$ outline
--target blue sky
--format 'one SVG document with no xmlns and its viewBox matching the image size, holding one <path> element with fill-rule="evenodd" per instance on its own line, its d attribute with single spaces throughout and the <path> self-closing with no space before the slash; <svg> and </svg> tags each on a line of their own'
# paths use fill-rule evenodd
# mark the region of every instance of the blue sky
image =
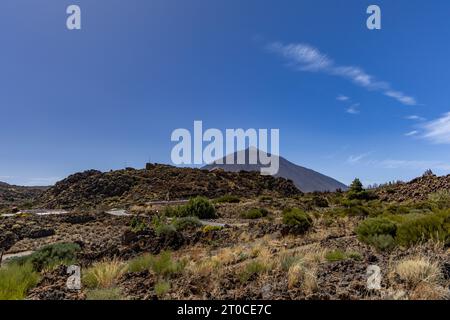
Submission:
<svg viewBox="0 0 450 320">
<path fill-rule="evenodd" d="M 280 154 L 296 163 L 316 170 L 347 183 L 357 176 L 366 184 L 398 179 L 409 180 L 431 167 L 438 174 L 450 174 L 450 41 L 450 4 L 447 0 L 423 1 L 414 0 L 380 1 L 346 0 L 283 1 L 193 0 L 102 0 L 90 1 L 40 0 L 2 0 L 0 6 L 0 143 L 0 180 L 17 184 L 38 185 L 52 183 L 74 172 L 93 168 L 101 170 L 117 169 L 126 166 L 143 167 L 146 161 L 170 163 L 171 133 L 176 128 L 193 128 L 193 120 L 202 120 L 206 128 L 280 128 Z M 82 12 L 82 30 L 70 31 L 66 28 L 66 7 L 71 4 L 80 5 Z M 369 31 L 366 27 L 366 8 L 371 4 L 379 4 L 382 14 L 382 30 Z"/>
</svg>

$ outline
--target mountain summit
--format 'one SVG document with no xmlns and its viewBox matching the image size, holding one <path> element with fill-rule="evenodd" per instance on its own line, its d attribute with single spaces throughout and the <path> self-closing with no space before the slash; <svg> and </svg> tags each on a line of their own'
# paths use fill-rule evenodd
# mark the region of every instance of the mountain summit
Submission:
<svg viewBox="0 0 450 320">
<path fill-rule="evenodd" d="M 275 177 L 281 177 L 292 180 L 297 188 L 304 192 L 325 191 L 335 191 L 339 189 L 344 190 L 348 189 L 346 185 L 330 177 L 315 171 L 295 164 L 280 156 L 279 159 L 279 170 Z M 256 164 L 248 164 L 249 154 L 249 149 L 238 151 L 233 154 L 234 160 L 234 164 L 226 164 L 226 156 L 219 161 L 217 160 L 211 164 L 204 166 L 203 169 L 211 170 L 220 169 L 231 172 L 246 171 L 256 171 L 260 172 L 260 169 L 267 166 L 260 163 L 258 154 L 258 160 Z M 237 160 L 238 154 L 243 152 L 245 153 L 246 164 L 237 164 Z"/>
</svg>

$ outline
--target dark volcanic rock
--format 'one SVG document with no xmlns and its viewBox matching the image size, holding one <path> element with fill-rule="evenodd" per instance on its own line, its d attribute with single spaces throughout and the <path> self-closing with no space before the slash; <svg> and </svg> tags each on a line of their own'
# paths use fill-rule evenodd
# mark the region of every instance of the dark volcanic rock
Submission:
<svg viewBox="0 0 450 320">
<path fill-rule="evenodd" d="M 40 238 L 47 237 L 51 236 L 55 234 L 55 230 L 53 229 L 36 229 L 34 230 L 30 230 L 26 237 L 28 238 L 35 239 Z"/>
<path fill-rule="evenodd" d="M 154 200 L 168 199 L 172 200 L 187 199 L 191 197 L 201 195 L 209 198 L 213 198 L 229 194 L 248 197 L 257 196 L 265 194 L 276 196 L 289 196 L 301 194 L 292 181 L 282 178 L 275 178 L 271 176 L 263 176 L 256 172 L 232 172 L 216 171 L 212 172 L 204 170 L 189 168 L 181 168 L 165 165 L 147 165 L 148 170 L 121 170 L 102 173 L 103 172 L 92 170 L 75 174 L 59 182 L 53 187 L 46 191 L 39 199 L 40 206 L 48 208 L 62 208 L 91 207 L 107 203 L 111 205 L 120 206 L 143 203 Z"/>
<path fill-rule="evenodd" d="M 67 215 L 67 216 L 63 218 L 63 222 L 71 224 L 82 224 L 90 222 L 96 220 L 96 218 L 92 215 L 84 214 L 82 215 L 76 214 L 74 215 Z"/>
<path fill-rule="evenodd" d="M 14 233 L 7 231 L 7 232 L 0 234 L 0 250 L 5 250 L 5 251 L 12 247 L 18 240 L 19 242 L 19 237 Z"/>
<path fill-rule="evenodd" d="M 432 174 L 426 174 L 407 183 L 399 183 L 382 187 L 377 190 L 377 193 L 380 199 L 386 201 L 396 201 L 417 200 L 415 201 L 427 200 L 430 194 L 443 190 L 450 190 L 450 175 L 440 177 Z"/>
<path fill-rule="evenodd" d="M 81 291 L 75 290 L 71 290 L 67 288 L 67 280 L 70 275 L 67 272 L 67 266 L 61 265 L 56 269 L 44 274 L 43 278 L 36 287 L 29 292 L 27 299 L 32 300 L 81 300 L 86 299 L 84 295 Z"/>
</svg>

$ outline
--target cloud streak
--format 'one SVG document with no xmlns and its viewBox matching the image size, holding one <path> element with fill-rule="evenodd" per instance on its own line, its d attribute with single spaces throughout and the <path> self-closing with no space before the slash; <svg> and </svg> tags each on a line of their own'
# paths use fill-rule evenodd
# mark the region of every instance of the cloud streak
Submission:
<svg viewBox="0 0 450 320">
<path fill-rule="evenodd" d="M 450 112 L 447 112 L 439 118 L 428 122 L 423 125 L 423 128 L 425 132 L 423 137 L 427 139 L 436 144 L 450 144 Z"/>
<path fill-rule="evenodd" d="M 354 114 L 355 115 L 360 113 L 360 110 L 359 112 L 358 108 L 360 104 L 358 103 L 354 104 L 352 104 L 348 109 L 347 107 L 346 112 L 350 114 Z"/>
<path fill-rule="evenodd" d="M 279 42 L 275 42 L 268 45 L 268 50 L 282 56 L 288 61 L 288 65 L 299 71 L 320 72 L 325 73 L 347 79 L 359 86 L 371 90 L 381 91 L 385 95 L 396 100 L 405 105 L 417 105 L 417 101 L 414 97 L 407 95 L 400 91 L 394 90 L 389 83 L 377 80 L 375 77 L 365 72 L 363 69 L 356 66 L 344 66 L 338 65 L 329 57 L 325 54 L 321 53 L 318 49 L 308 44 L 300 43 L 284 44 Z"/>
<path fill-rule="evenodd" d="M 415 130 L 405 133 L 405 136 L 414 136 L 418 134 L 418 131 L 416 130 Z"/>
<path fill-rule="evenodd" d="M 362 162 L 360 161 L 367 157 L 371 154 L 372 154 L 372 152 L 368 152 L 366 153 L 365 153 L 357 155 L 350 155 L 347 160 L 347 163 L 352 164 L 356 164 Z"/>
<path fill-rule="evenodd" d="M 382 160 L 368 159 L 367 158 L 372 152 L 366 153 L 354 156 L 354 155 L 349 156 L 346 162 L 351 165 L 361 165 L 375 167 L 385 169 L 401 169 L 424 170 L 430 169 L 435 170 L 442 170 L 446 171 L 450 170 L 450 164 L 442 161 L 424 160 L 412 160 L 386 159 Z"/>
<path fill-rule="evenodd" d="M 450 164 L 445 163 L 440 161 L 431 161 L 409 160 L 399 160 L 387 159 L 382 161 L 374 161 L 374 165 L 375 164 L 383 168 L 390 169 L 399 169 L 403 168 L 423 170 L 431 169 L 438 170 L 450 170 Z"/>
</svg>

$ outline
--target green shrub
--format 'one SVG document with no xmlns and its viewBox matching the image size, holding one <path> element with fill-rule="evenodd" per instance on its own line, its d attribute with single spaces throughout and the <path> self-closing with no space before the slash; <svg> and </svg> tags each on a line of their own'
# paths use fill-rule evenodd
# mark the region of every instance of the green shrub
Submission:
<svg viewBox="0 0 450 320">
<path fill-rule="evenodd" d="M 353 251 L 349 252 L 346 253 L 348 254 L 346 254 L 348 258 L 358 261 L 362 261 L 363 259 L 363 257 L 359 252 Z"/>
<path fill-rule="evenodd" d="M 168 277 L 174 274 L 181 273 L 185 266 L 185 261 L 175 261 L 173 260 L 170 252 L 166 251 L 154 258 L 151 264 L 152 269 L 158 276 Z"/>
<path fill-rule="evenodd" d="M 163 215 L 167 217 L 183 217 L 187 216 L 184 210 L 185 206 L 181 205 L 177 205 L 179 206 L 169 206 L 165 207 L 163 211 Z"/>
<path fill-rule="evenodd" d="M 128 266 L 127 271 L 130 272 L 141 272 L 147 270 L 151 270 L 155 259 L 153 255 L 149 254 L 144 254 L 140 256 L 133 259 L 128 262 Z"/>
<path fill-rule="evenodd" d="M 164 296 L 170 289 L 170 287 L 171 287 L 169 282 L 164 280 L 160 280 L 162 281 L 158 281 L 155 285 L 154 288 L 156 295 L 160 298 Z"/>
<path fill-rule="evenodd" d="M 246 282 L 252 278 L 254 276 L 266 271 L 267 269 L 266 265 L 260 262 L 255 260 L 250 262 L 246 264 L 244 268 L 239 274 L 239 278 L 242 283 Z"/>
<path fill-rule="evenodd" d="M 448 190 L 442 190 L 435 193 L 429 195 L 429 201 L 436 205 L 439 209 L 450 209 L 450 191 Z"/>
<path fill-rule="evenodd" d="M 133 217 L 130 223 L 131 230 L 136 233 L 139 232 L 143 231 L 147 229 L 149 229 L 148 228 L 147 224 L 138 218 L 137 217 Z"/>
<path fill-rule="evenodd" d="M 0 300 L 21 300 L 25 298 L 28 291 L 32 288 L 36 286 L 39 281 L 39 274 L 34 271 L 32 264 L 28 262 L 24 264 L 19 264 L 10 262 L 5 266 L 0 267 Z"/>
<path fill-rule="evenodd" d="M 429 240 L 446 241 L 450 230 L 447 227 L 446 221 L 450 221 L 449 219 L 450 215 L 443 213 L 433 213 L 435 214 L 408 215 L 403 222 L 398 227 L 395 240 L 400 246 L 408 246 Z"/>
<path fill-rule="evenodd" d="M 446 243 L 450 243 L 450 210 L 445 211 L 439 211 L 432 213 L 415 213 L 404 215 L 385 215 L 381 217 L 373 218 L 369 218 L 360 223 L 356 230 L 359 239 L 366 243 L 374 246 L 382 250 L 393 248 L 396 244 L 407 247 L 421 242 L 425 242 L 430 240 L 439 241 Z"/>
<path fill-rule="evenodd" d="M 11 261 L 20 265 L 30 262 L 36 271 L 40 271 L 47 268 L 52 268 L 62 264 L 70 265 L 71 264 L 75 264 L 77 260 L 76 259 L 77 254 L 81 249 L 78 244 L 70 243 L 59 243 L 46 246 L 42 248 L 28 256 L 17 258 Z"/>
<path fill-rule="evenodd" d="M 247 219 L 256 219 L 260 218 L 265 217 L 269 214 L 269 211 L 267 209 L 263 208 L 253 208 L 248 211 L 241 214 L 241 217 Z"/>
<path fill-rule="evenodd" d="M 223 196 L 218 198 L 213 201 L 216 203 L 238 203 L 240 202 L 240 198 L 236 196 L 232 195 L 225 195 Z"/>
<path fill-rule="evenodd" d="M 324 197 L 318 196 L 314 196 L 311 201 L 312 205 L 316 207 L 323 208 L 325 208 L 329 206 L 329 204 L 326 198 Z"/>
<path fill-rule="evenodd" d="M 394 214 L 398 215 L 403 214 L 407 214 L 410 212 L 410 208 L 409 207 L 405 205 L 395 204 L 389 204 L 385 210 L 386 215 L 387 214 Z"/>
<path fill-rule="evenodd" d="M 184 207 L 184 216 L 195 216 L 201 219 L 212 219 L 217 218 L 216 211 L 214 207 L 208 199 L 203 197 L 195 197 L 197 198 L 190 199 L 188 203 Z"/>
<path fill-rule="evenodd" d="M 207 233 L 215 231 L 219 231 L 223 229 L 223 227 L 221 226 L 205 225 L 207 226 L 204 226 L 202 230 L 204 232 L 202 233 Z"/>
<path fill-rule="evenodd" d="M 302 230 L 303 231 L 307 231 L 312 225 L 312 219 L 308 214 L 301 210 L 297 208 L 293 208 L 289 209 L 285 209 L 283 212 L 283 223 L 288 226 L 295 227 Z"/>
<path fill-rule="evenodd" d="M 326 252 L 325 257 L 326 260 L 330 262 L 345 260 L 347 257 L 346 253 L 341 250 L 335 249 L 337 250 L 333 250 Z"/>
<path fill-rule="evenodd" d="M 204 197 L 197 197 L 189 200 L 189 201 L 186 205 L 173 207 L 166 207 L 164 213 L 166 216 L 173 217 L 181 217 L 194 216 L 200 219 L 212 219 L 217 218 L 216 211 L 214 207 L 208 199 Z"/>
<path fill-rule="evenodd" d="M 176 218 L 172 223 L 176 230 L 180 231 L 193 228 L 194 229 L 199 227 L 203 225 L 197 217 L 182 217 L 180 218 Z"/>
<path fill-rule="evenodd" d="M 368 201 L 370 200 L 377 199 L 377 195 L 370 191 L 364 190 L 358 193 L 350 191 L 347 194 L 347 198 L 351 200 L 354 199 L 364 200 Z"/>
<path fill-rule="evenodd" d="M 359 240 L 368 244 L 376 247 L 381 250 L 387 249 L 390 246 L 385 247 L 384 243 L 390 238 L 394 239 L 397 229 L 397 225 L 393 222 L 387 218 L 383 217 L 377 217 L 375 218 L 369 218 L 360 223 L 356 230 Z"/>
<path fill-rule="evenodd" d="M 169 224 L 163 224 L 156 226 L 155 229 L 154 228 L 156 235 L 161 236 L 167 236 L 169 237 L 173 235 L 178 232 L 177 231 L 176 229 L 173 225 Z"/>
<path fill-rule="evenodd" d="M 393 236 L 389 234 L 379 234 L 381 235 L 376 235 L 370 236 L 370 237 L 367 243 L 373 246 L 379 250 L 381 251 L 385 251 L 392 250 L 395 246 L 395 240 Z"/>
<path fill-rule="evenodd" d="M 175 261 L 173 260 L 170 252 L 164 250 L 159 256 L 155 256 L 150 254 L 145 254 L 141 256 L 135 258 L 129 261 L 127 269 L 128 272 L 141 272 L 147 270 L 155 272 L 158 276 L 167 277 L 179 273 L 184 269 L 185 265 L 185 261 Z"/>
</svg>

